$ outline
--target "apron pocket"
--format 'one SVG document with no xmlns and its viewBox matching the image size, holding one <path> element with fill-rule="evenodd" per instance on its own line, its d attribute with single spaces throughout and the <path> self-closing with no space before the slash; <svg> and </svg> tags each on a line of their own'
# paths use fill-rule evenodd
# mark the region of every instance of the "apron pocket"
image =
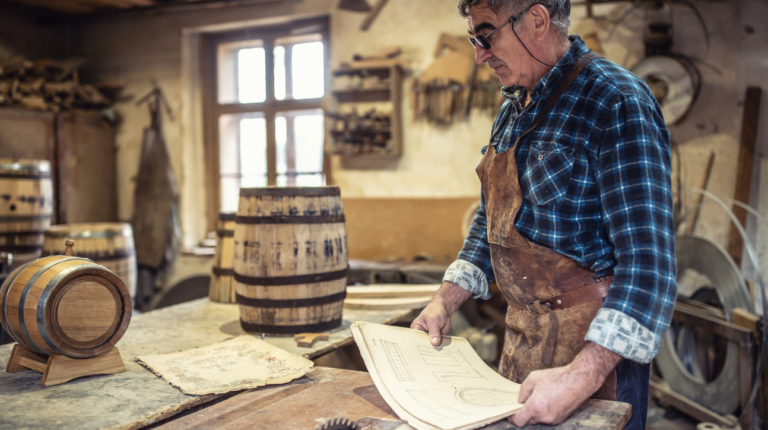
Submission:
<svg viewBox="0 0 768 430">
<path fill-rule="evenodd" d="M 528 154 L 526 161 L 526 169 L 521 177 L 521 187 L 527 201 L 533 205 L 553 205 L 561 203 L 566 195 L 574 162 L 573 152 L 567 152 L 557 144 L 548 145 L 543 142 L 535 142 Z"/>
</svg>

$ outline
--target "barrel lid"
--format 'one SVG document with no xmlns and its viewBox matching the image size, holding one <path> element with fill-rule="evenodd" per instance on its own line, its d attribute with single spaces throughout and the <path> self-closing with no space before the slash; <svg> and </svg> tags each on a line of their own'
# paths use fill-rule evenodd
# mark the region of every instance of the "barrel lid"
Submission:
<svg viewBox="0 0 768 430">
<path fill-rule="evenodd" d="M 62 238 L 77 239 L 103 237 L 128 236 L 133 236 L 132 226 L 127 223 L 75 223 L 73 224 L 62 224 L 49 227 L 45 232 L 45 237 L 58 238 Z"/>
<path fill-rule="evenodd" d="M 244 197 L 259 196 L 278 196 L 282 197 L 303 196 L 311 197 L 330 196 L 340 196 L 340 189 L 338 186 L 316 187 L 274 187 L 261 188 L 240 188 L 240 196 Z"/>
<path fill-rule="evenodd" d="M 51 169 L 50 162 L 46 160 L 16 159 L 0 158 L 0 174 L 8 174 L 16 176 L 37 176 L 50 177 Z"/>
</svg>

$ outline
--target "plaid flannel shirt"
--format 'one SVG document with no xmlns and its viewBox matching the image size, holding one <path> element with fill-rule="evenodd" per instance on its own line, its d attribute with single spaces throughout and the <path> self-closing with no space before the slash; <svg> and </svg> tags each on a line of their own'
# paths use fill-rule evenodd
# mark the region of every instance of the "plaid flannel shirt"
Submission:
<svg viewBox="0 0 768 430">
<path fill-rule="evenodd" d="M 659 352 L 662 336 L 669 326 L 677 292 L 675 249 L 672 205 L 670 138 L 658 104 L 646 84 L 636 76 L 606 59 L 598 58 L 589 64 L 563 95 L 539 127 L 520 142 L 516 157 L 524 199 L 515 224 L 518 231 L 529 240 L 553 249 L 595 272 L 597 276 L 614 275 L 607 299 L 591 324 L 585 338 L 636 362 L 647 363 Z M 481 205 L 458 258 L 447 271 L 444 279 L 455 283 L 483 299 L 490 298 L 489 283 L 495 280 L 487 237 L 487 222 L 483 195 L 481 189 Z M 527 91 L 521 87 L 503 88 L 502 93 L 507 98 L 495 123 L 492 144 L 498 153 L 510 150 L 518 136 L 526 130 L 556 83 L 564 74 L 566 67 L 554 67 L 531 91 L 531 104 L 521 107 Z M 589 50 L 579 36 L 571 36 L 572 46 L 557 65 L 567 65 Z"/>
</svg>

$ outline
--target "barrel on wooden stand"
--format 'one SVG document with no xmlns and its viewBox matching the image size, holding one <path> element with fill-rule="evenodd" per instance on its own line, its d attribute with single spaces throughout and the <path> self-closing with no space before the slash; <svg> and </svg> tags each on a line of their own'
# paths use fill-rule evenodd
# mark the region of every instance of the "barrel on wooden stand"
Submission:
<svg viewBox="0 0 768 430">
<path fill-rule="evenodd" d="M 0 288 L 0 324 L 19 344 L 30 351 L 45 356 L 57 354 L 73 358 L 90 358 L 108 351 L 118 342 L 125 332 L 130 321 L 132 308 L 131 298 L 123 281 L 109 270 L 85 258 L 59 255 L 45 257 L 28 263 L 14 270 Z"/>
<path fill-rule="evenodd" d="M 219 213 L 216 235 L 216 245 L 209 291 L 209 299 L 212 301 L 226 303 L 235 303 L 235 290 L 233 282 L 233 263 L 234 245 L 235 213 Z"/>
<path fill-rule="evenodd" d="M 42 249 L 44 231 L 50 225 L 53 212 L 54 199 L 52 183 L 50 162 L 45 160 L 32 160 L 0 158 L 0 252 L 13 254 L 13 260 L 17 264 L 30 261 L 39 257 Z"/>
<path fill-rule="evenodd" d="M 237 302 L 240 308 L 241 325 L 245 331 L 281 335 L 327 331 L 341 326 L 343 301 L 346 294 L 348 255 L 344 214 L 339 187 L 296 188 L 270 188 L 241 188 L 234 237 L 234 277 Z"/>
<path fill-rule="evenodd" d="M 133 231 L 131 225 L 126 223 L 82 223 L 78 224 L 67 224 L 52 226 L 45 231 L 45 240 L 43 246 L 43 256 L 60 254 L 62 241 L 69 239 L 77 241 L 77 247 L 74 251 L 74 256 L 87 258 L 107 268 L 119 276 L 128 288 L 131 298 L 135 298 L 137 281 L 137 270 Z"/>
</svg>

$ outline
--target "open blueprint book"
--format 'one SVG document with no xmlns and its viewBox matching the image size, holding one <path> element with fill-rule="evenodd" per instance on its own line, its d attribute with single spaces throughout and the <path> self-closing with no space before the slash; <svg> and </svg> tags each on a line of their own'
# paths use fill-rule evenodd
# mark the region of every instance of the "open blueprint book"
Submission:
<svg viewBox="0 0 768 430">
<path fill-rule="evenodd" d="M 357 321 L 352 325 L 351 330 L 369 372 L 380 394 L 399 417 L 415 428 L 421 430 L 466 430 L 478 428 L 509 416 L 521 409 L 523 405 L 517 402 L 520 385 L 506 379 L 485 364 L 464 338 L 444 336 L 441 345 L 437 347 L 431 346 L 426 333 L 415 330 Z"/>
</svg>

